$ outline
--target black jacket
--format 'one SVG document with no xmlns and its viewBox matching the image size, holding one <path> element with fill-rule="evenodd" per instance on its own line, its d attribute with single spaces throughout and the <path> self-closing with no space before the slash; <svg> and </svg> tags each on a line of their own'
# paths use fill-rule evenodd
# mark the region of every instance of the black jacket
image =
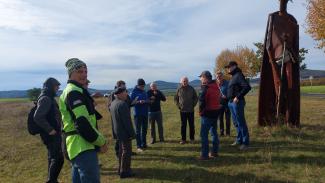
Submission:
<svg viewBox="0 0 325 183">
<path fill-rule="evenodd" d="M 244 101 L 244 97 L 251 89 L 251 88 L 249 84 L 245 78 L 242 72 L 239 68 L 235 68 L 230 74 L 232 75 L 232 77 L 229 82 L 228 86 L 227 95 L 227 100 L 228 98 L 231 102 L 236 96 L 239 100 L 243 99 Z"/>
<path fill-rule="evenodd" d="M 157 92 L 155 95 L 153 90 L 149 90 L 148 92 L 147 90 L 147 95 L 150 100 L 149 108 L 149 112 L 156 112 L 161 111 L 161 105 L 160 101 L 166 101 L 166 97 L 165 96 L 160 90 L 157 90 Z M 151 99 L 152 96 L 154 96 L 154 99 Z"/>
</svg>

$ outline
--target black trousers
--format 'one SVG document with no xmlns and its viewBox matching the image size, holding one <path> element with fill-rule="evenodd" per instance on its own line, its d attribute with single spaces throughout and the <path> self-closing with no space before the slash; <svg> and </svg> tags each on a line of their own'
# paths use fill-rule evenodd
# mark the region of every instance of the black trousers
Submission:
<svg viewBox="0 0 325 183">
<path fill-rule="evenodd" d="M 57 134 L 58 135 L 50 136 L 48 141 L 45 144 L 47 148 L 48 152 L 48 178 L 47 183 L 57 183 L 58 181 L 58 177 L 63 166 L 64 161 L 64 157 L 62 151 L 61 144 L 62 140 L 61 139 L 61 135 Z"/>
<path fill-rule="evenodd" d="M 222 106 L 222 109 L 221 107 L 219 115 L 220 129 L 220 134 L 223 135 L 224 135 L 224 115 L 225 117 L 226 123 L 225 121 L 226 127 L 226 135 L 230 135 L 230 118 L 231 114 L 228 106 Z"/>
<path fill-rule="evenodd" d="M 195 131 L 194 120 L 194 112 L 180 112 L 181 120 L 181 132 L 182 140 L 185 141 L 186 141 L 186 135 L 187 121 L 189 125 L 189 128 L 190 140 L 194 140 Z"/>
</svg>

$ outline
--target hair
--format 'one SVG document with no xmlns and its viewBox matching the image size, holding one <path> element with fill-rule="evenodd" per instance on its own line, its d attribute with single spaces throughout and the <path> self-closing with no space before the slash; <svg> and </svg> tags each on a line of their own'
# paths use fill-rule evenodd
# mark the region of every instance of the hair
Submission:
<svg viewBox="0 0 325 183">
<path fill-rule="evenodd" d="M 150 87 L 155 86 L 156 86 L 158 85 L 154 82 L 153 81 L 150 85 Z"/>
<path fill-rule="evenodd" d="M 117 80 L 116 87 L 121 87 L 121 86 L 126 84 L 123 80 L 119 80 L 118 82 Z"/>
<path fill-rule="evenodd" d="M 184 77 L 181 77 L 180 82 L 181 83 L 184 81 L 182 80 L 187 80 L 188 82 L 188 78 L 186 76 L 182 76 Z"/>
</svg>

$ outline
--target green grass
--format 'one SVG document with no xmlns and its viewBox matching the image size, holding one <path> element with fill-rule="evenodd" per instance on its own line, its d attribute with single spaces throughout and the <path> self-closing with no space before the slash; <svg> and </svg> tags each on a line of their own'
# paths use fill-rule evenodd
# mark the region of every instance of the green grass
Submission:
<svg viewBox="0 0 325 183">
<path fill-rule="evenodd" d="M 325 85 L 320 85 L 322 86 L 305 86 L 301 87 L 301 92 L 304 93 L 314 93 L 321 94 L 325 94 Z"/>
<path fill-rule="evenodd" d="M 105 118 L 99 122 L 99 126 L 109 140 L 110 145 L 109 152 L 99 155 L 102 166 L 101 173 L 101 179 L 103 183 L 126 182 L 179 182 L 183 183 L 196 182 L 220 182 L 224 183 L 231 182 L 272 182 L 276 183 L 295 182 L 325 182 L 325 122 L 325 99 L 302 97 L 301 119 L 302 129 L 289 129 L 285 127 L 260 127 L 256 125 L 257 96 L 247 96 L 246 114 L 251 140 L 251 146 L 247 152 L 240 152 L 235 148 L 228 145 L 234 141 L 235 131 L 232 126 L 231 133 L 232 137 L 220 137 L 220 157 L 214 160 L 202 162 L 196 160 L 200 153 L 199 131 L 200 127 L 199 119 L 196 111 L 196 132 L 195 137 L 197 141 L 193 144 L 180 145 L 180 124 L 179 113 L 173 102 L 172 97 L 168 97 L 168 101 L 162 105 L 166 143 L 159 143 L 152 145 L 143 153 L 132 157 L 132 168 L 136 174 L 135 178 L 121 181 L 116 174 L 117 161 L 114 156 L 110 122 L 105 106 L 105 101 L 102 99 L 98 101 L 98 109 Z M 14 102 L 0 104 L 0 182 L 19 183 L 45 182 L 47 173 L 46 149 L 38 137 L 29 135 L 26 129 L 26 118 L 28 110 L 33 104 L 29 102 L 18 103 Z M 66 183 L 71 182 L 70 169 L 70 164 L 66 160 L 59 180 Z M 148 140 L 150 135 L 148 132 Z"/>
<path fill-rule="evenodd" d="M 27 98 L 0 98 L 0 102 L 26 102 L 30 100 Z"/>
</svg>

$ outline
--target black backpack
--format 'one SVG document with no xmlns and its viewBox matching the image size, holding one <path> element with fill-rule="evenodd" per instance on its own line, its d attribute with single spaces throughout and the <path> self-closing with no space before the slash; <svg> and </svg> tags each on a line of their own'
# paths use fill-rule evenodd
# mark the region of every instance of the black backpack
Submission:
<svg viewBox="0 0 325 183">
<path fill-rule="evenodd" d="M 38 103 L 34 102 L 35 105 L 32 107 L 28 115 L 27 123 L 27 127 L 28 131 L 31 135 L 35 135 L 40 133 L 41 130 L 39 126 L 35 123 L 34 118 L 35 111 L 37 108 L 37 104 Z"/>
</svg>

